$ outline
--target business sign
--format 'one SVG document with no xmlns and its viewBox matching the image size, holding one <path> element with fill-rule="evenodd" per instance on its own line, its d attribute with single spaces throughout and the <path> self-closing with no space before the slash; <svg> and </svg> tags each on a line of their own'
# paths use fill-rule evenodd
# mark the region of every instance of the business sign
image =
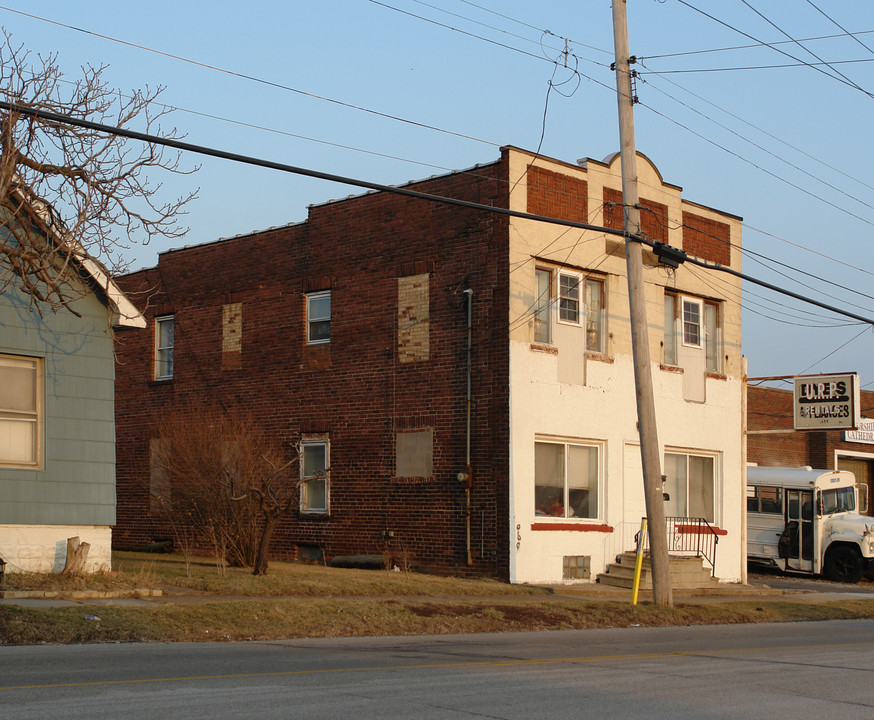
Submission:
<svg viewBox="0 0 874 720">
<path fill-rule="evenodd" d="M 794 378 L 794 428 L 800 430 L 853 430 L 858 427 L 860 420 L 860 393 L 858 375 L 854 374 L 832 375 L 798 376 Z"/>
<path fill-rule="evenodd" d="M 857 430 L 848 430 L 843 433 L 843 440 L 849 442 L 863 443 L 870 444 L 874 444 L 874 419 L 861 418 Z"/>
</svg>

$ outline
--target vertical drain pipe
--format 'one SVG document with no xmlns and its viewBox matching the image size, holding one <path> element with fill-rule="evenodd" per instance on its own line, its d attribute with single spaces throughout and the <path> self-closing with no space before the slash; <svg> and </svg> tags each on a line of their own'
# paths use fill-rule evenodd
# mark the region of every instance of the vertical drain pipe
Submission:
<svg viewBox="0 0 874 720">
<path fill-rule="evenodd" d="M 471 500 L 470 495 L 472 486 L 471 449 L 471 385 L 472 363 L 472 306 L 473 290 L 468 288 L 463 291 L 467 296 L 467 379 L 466 402 L 466 465 L 464 474 L 465 478 L 466 512 L 466 536 L 467 566 L 473 565 L 471 549 Z"/>
</svg>

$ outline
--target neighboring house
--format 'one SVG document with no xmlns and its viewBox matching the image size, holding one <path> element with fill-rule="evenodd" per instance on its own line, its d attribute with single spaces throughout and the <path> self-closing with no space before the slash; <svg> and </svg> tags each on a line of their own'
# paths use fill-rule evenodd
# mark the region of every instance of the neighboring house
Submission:
<svg viewBox="0 0 874 720">
<path fill-rule="evenodd" d="M 809 466 L 820 469 L 846 470 L 854 473 L 857 482 L 868 486 L 868 501 L 867 514 L 874 515 L 874 418 L 863 417 L 874 413 L 874 392 L 862 390 L 860 394 L 862 423 L 858 431 L 822 430 L 795 430 L 793 416 L 793 390 L 749 385 L 747 391 L 747 461 L 762 466 L 777 466 L 792 467 Z"/>
<path fill-rule="evenodd" d="M 85 568 L 90 571 L 111 569 L 111 528 L 115 523 L 115 467 L 114 366 L 112 326 L 145 327 L 145 319 L 95 262 L 73 257 L 74 272 L 66 289 L 73 298 L 68 309 L 50 310 L 9 284 L 0 294 L 0 554 L 10 572 L 46 572 L 63 570 L 68 538 L 77 536 L 91 545 Z M 11 271 L 0 263 L 0 279 Z M 49 232 L 47 242 L 62 242 Z"/>
<path fill-rule="evenodd" d="M 273 546 L 279 556 L 389 555 L 435 571 L 487 575 L 519 582 L 593 580 L 620 551 L 631 549 L 644 512 L 623 240 L 611 235 L 376 192 L 310 207 L 306 222 L 160 254 L 158 266 L 117 279 L 130 296 L 149 295 L 148 330 L 119 333 L 117 355 L 118 523 L 113 541 L 130 548 L 169 535 L 154 499 L 167 491 L 160 470 L 150 471 L 150 448 L 161 441 L 156 429 L 161 414 L 183 413 L 197 400 L 251 412 L 279 440 L 302 443 L 307 452 L 299 508 L 278 529 Z M 720 537 L 715 575 L 731 581 L 742 578 L 743 424 L 739 279 L 697 268 L 666 269 L 645 249 L 645 288 L 660 445 L 664 453 L 668 516 L 705 518 Z M 619 229 L 623 218 L 619 157 L 569 164 L 506 146 L 496 162 L 409 185 L 417 191 Z M 683 199 L 679 187 L 665 183 L 650 160 L 638 156 L 643 233 L 708 261 L 740 269 L 741 219 Z M 329 479 L 305 480 L 313 469 L 330 467 Z M 468 504 L 465 476 L 472 477 Z"/>
</svg>

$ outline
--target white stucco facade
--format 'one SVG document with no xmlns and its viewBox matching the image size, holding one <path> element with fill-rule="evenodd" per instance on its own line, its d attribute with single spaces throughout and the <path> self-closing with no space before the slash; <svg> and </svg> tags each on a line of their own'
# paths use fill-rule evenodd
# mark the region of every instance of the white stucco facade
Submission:
<svg viewBox="0 0 874 720">
<path fill-rule="evenodd" d="M 513 218 L 510 225 L 510 581 L 553 584 L 568 580 L 567 559 L 584 559 L 591 569 L 591 583 L 621 551 L 632 550 L 644 508 L 624 247 L 622 237 Z M 660 449 L 690 473 L 666 510 L 694 518 L 696 506 L 719 535 L 715 575 L 726 582 L 742 579 L 743 435 L 740 281 L 732 276 L 683 265 L 673 271 L 657 264 L 651 253 L 645 250 L 644 273 L 649 343 Z M 510 154 L 511 209 L 531 211 L 526 181 L 530 165 L 586 183 L 589 225 L 607 226 L 605 192 L 621 190 L 620 160 L 567 165 L 517 151 Z M 654 166 L 643 155 L 637 156 L 641 200 L 658 204 L 668 216 L 660 218 L 669 245 L 684 250 L 684 219 L 711 220 L 730 235 L 730 267 L 740 271 L 741 219 L 683 200 L 680 187 L 665 184 Z M 580 318 L 573 322 L 573 300 L 564 300 L 562 285 L 570 277 L 603 289 L 599 322 L 586 324 L 586 293 L 580 292 Z M 681 316 L 674 325 L 666 318 L 671 301 L 684 311 L 712 313 L 698 347 Z M 563 470 L 565 502 L 544 506 L 544 483 L 556 482 L 560 494 Z M 588 480 L 573 479 L 572 464 L 585 465 Z M 566 459 L 549 464 L 543 460 L 564 454 Z M 544 283 L 549 283 L 549 303 L 544 303 Z M 571 496 L 586 499 L 571 508 Z M 587 329 L 595 350 L 585 344 Z M 704 490 L 692 484 L 703 476 Z"/>
</svg>

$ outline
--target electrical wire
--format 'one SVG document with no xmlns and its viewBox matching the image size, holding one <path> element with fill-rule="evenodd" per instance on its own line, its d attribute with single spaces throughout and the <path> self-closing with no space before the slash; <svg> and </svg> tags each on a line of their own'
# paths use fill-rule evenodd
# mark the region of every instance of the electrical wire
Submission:
<svg viewBox="0 0 874 720">
<path fill-rule="evenodd" d="M 827 66 L 835 74 L 846 81 L 851 86 L 861 91 L 870 97 L 874 98 L 874 94 L 865 90 L 854 81 L 849 78 L 831 65 L 818 55 L 795 39 L 749 3 L 748 0 L 741 0 L 742 3 L 779 32 L 781 33 L 803 50 L 811 55 L 823 64 Z"/>
<path fill-rule="evenodd" d="M 822 10 L 811 0 L 807 0 L 808 4 L 824 16 L 824 17 L 850 37 L 860 45 L 874 55 L 874 50 L 860 40 L 860 39 L 856 36 L 863 33 L 852 33 L 848 31 L 830 16 Z"/>
<path fill-rule="evenodd" d="M 842 78 L 829 73 L 779 48 L 772 43 L 766 43 L 743 31 L 690 4 L 684 0 L 675 0 L 684 6 L 718 23 L 723 26 L 756 42 L 765 45 L 776 52 L 811 68 L 836 81 L 840 82 L 856 89 L 873 98 L 874 95 L 860 88 L 853 83 Z"/>
</svg>

